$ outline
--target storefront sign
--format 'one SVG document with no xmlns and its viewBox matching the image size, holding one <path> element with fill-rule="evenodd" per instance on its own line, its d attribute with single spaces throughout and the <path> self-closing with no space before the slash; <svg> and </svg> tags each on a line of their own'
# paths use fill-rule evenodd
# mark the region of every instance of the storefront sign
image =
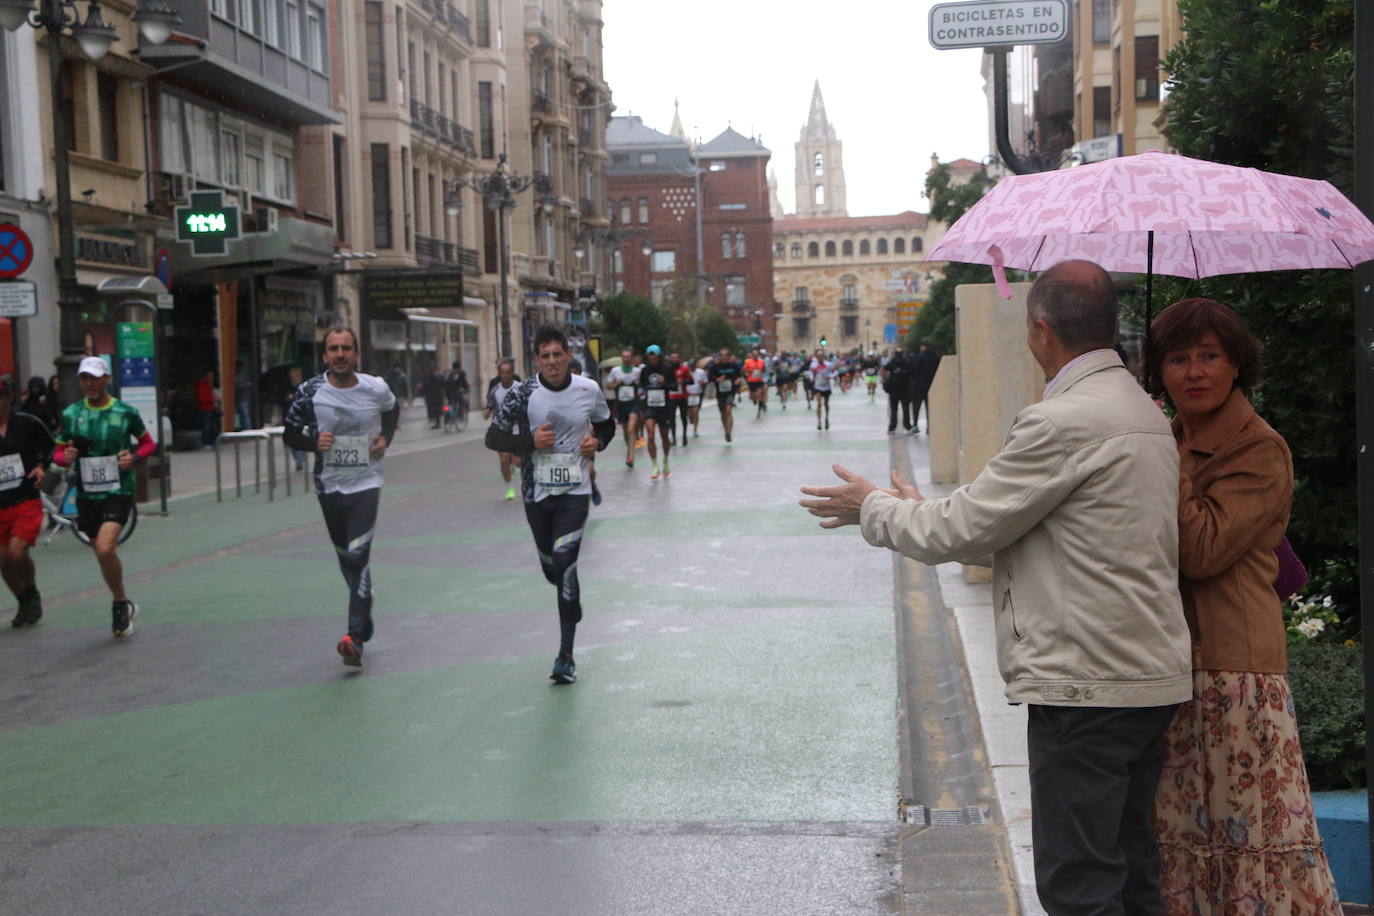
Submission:
<svg viewBox="0 0 1374 916">
<path fill-rule="evenodd" d="M 30 317 L 37 314 L 37 301 L 35 284 L 29 281 L 8 281 L 0 283 L 0 317 L 10 318 L 17 317 Z"/>
<path fill-rule="evenodd" d="M 144 250 L 142 245 L 88 237 L 78 235 L 76 259 L 81 261 L 132 267 L 145 267 L 147 263 Z"/>
<path fill-rule="evenodd" d="M 375 310 L 398 310 L 404 308 L 453 308 L 463 306 L 463 275 L 459 272 L 438 273 L 423 271 L 405 273 L 365 273 L 363 277 L 363 299 L 368 308 Z"/>
</svg>

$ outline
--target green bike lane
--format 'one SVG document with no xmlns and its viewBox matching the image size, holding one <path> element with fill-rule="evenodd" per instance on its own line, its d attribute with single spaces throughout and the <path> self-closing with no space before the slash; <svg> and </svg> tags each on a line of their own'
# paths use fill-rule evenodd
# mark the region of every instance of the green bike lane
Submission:
<svg viewBox="0 0 1374 916">
<path fill-rule="evenodd" d="M 902 911 L 899 730 L 892 560 L 854 536 L 821 531 L 795 504 L 800 483 L 827 479 L 834 460 L 881 474 L 888 461 L 882 411 L 857 393 L 837 398 L 830 432 L 796 408 L 757 420 L 741 409 L 733 444 L 724 444 L 714 413 L 703 416 L 702 437 L 674 451 L 671 478 L 651 482 L 645 453 L 631 472 L 614 444 L 597 461 L 605 503 L 592 511 L 579 566 L 585 617 L 578 636 L 579 683 L 555 688 L 547 679 L 558 637 L 553 589 L 543 581 L 519 504 L 504 502 L 494 457 L 472 441 L 391 457 L 373 554 L 377 631 L 361 673 L 343 667 L 331 647 L 345 627 L 345 592 L 313 498 L 214 502 L 213 496 L 174 501 L 170 518 L 145 517 L 124 552 L 130 593 L 142 610 L 132 639 L 110 639 L 107 599 L 91 556 L 69 538 L 35 551 L 48 614 L 34 630 L 0 632 L 0 910 L 19 912 L 537 912 L 876 913 Z"/>
</svg>

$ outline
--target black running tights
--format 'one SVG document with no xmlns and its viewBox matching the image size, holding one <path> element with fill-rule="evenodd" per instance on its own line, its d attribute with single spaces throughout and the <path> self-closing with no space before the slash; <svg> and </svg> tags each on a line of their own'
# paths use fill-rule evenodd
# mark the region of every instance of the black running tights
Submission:
<svg viewBox="0 0 1374 916">
<path fill-rule="evenodd" d="M 543 573 L 548 581 L 558 589 L 558 604 L 560 620 L 566 630 L 580 622 L 582 615 L 577 570 L 577 563 L 583 532 L 589 509 L 589 495 L 567 495 L 549 496 L 538 502 L 525 504 L 526 517 L 534 538 Z"/>
<path fill-rule="evenodd" d="M 338 555 L 340 567 L 349 591 L 348 634 L 357 642 L 367 642 L 373 634 L 372 609 L 372 585 L 369 566 L 370 551 L 378 508 L 380 488 L 373 488 L 353 493 L 326 493 L 318 495 L 327 530 Z"/>
</svg>

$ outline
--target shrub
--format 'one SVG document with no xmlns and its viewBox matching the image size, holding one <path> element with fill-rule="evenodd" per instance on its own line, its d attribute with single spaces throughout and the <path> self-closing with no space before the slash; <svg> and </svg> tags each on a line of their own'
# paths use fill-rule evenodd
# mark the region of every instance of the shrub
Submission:
<svg viewBox="0 0 1374 916">
<path fill-rule="evenodd" d="M 1289 645 L 1289 678 L 1306 766 L 1313 791 L 1364 787 L 1365 783 L 1365 740 L 1363 652 L 1359 646 L 1317 642 Z"/>
</svg>

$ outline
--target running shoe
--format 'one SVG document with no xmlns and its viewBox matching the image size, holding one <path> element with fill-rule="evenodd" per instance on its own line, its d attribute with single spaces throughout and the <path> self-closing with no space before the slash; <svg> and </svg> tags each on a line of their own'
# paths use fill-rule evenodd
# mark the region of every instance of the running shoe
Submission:
<svg viewBox="0 0 1374 916">
<path fill-rule="evenodd" d="M 827 417 L 825 421 L 825 428 L 827 431 L 830 427 L 830 422 L 828 416 Z"/>
<path fill-rule="evenodd" d="M 338 643 L 336 649 L 346 666 L 361 667 L 363 651 L 363 645 L 355 640 L 349 635 L 345 635 Z"/>
<path fill-rule="evenodd" d="M 628 460 L 624 463 L 628 469 L 634 469 L 634 460 Z"/>
<path fill-rule="evenodd" d="M 557 658 L 554 664 L 550 679 L 559 684 L 573 684 L 576 680 L 576 667 L 572 655 L 568 653 L 561 653 Z"/>
<path fill-rule="evenodd" d="M 654 462 L 653 467 L 653 472 L 650 479 L 655 480 L 659 479 L 660 475 L 660 470 L 658 464 Z"/>
<path fill-rule="evenodd" d="M 726 442 L 728 443 L 732 441 L 730 432 L 726 432 L 724 437 Z"/>
<path fill-rule="evenodd" d="M 18 597 L 18 606 L 12 621 L 12 627 L 16 628 L 35 624 L 42 616 L 42 610 L 41 599 L 36 586 L 32 586 Z"/>
<path fill-rule="evenodd" d="M 115 637 L 126 637 L 132 634 L 134 630 L 134 621 L 138 612 L 138 608 L 132 601 L 125 600 L 112 602 L 112 632 Z"/>
<path fill-rule="evenodd" d="M 597 486 L 593 483 L 592 487 L 591 498 L 593 505 L 599 506 L 602 502 L 602 496 L 601 492 Z"/>
<path fill-rule="evenodd" d="M 669 477 L 670 472 L 668 462 L 665 458 L 662 468 L 662 477 L 665 478 Z"/>
<path fill-rule="evenodd" d="M 516 497 L 516 493 L 514 487 L 508 487 L 505 494 L 505 500 L 514 500 Z"/>
</svg>

